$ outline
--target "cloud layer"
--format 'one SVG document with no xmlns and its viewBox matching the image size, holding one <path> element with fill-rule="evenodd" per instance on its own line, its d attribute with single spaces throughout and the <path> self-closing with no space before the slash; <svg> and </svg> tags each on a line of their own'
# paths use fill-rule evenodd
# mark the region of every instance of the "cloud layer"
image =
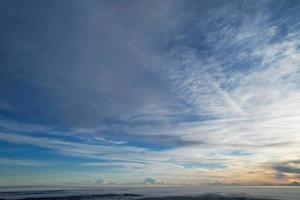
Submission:
<svg viewBox="0 0 300 200">
<path fill-rule="evenodd" d="M 69 176 L 73 173 L 84 173 L 83 178 L 74 181 L 88 181 L 101 183 L 94 178 L 105 177 L 115 183 L 157 183 L 156 179 L 146 177 L 156 177 L 166 184 L 236 183 L 241 184 L 280 184 L 299 180 L 299 165 L 300 139 L 298 131 L 300 127 L 300 56 L 299 45 L 300 41 L 298 3 L 289 2 L 251 1 L 206 2 L 188 1 L 140 1 L 128 2 L 88 1 L 64 1 L 59 4 L 49 1 L 41 3 L 37 1 L 21 2 L 12 1 L 1 3 L 3 29 L 1 33 L 2 51 L 0 81 L 0 140 L 2 144 L 0 164 L 4 171 L 11 172 L 6 166 L 19 166 L 21 172 L 25 166 L 41 166 L 59 176 L 59 170 L 72 166 Z M 21 155 L 25 148 L 27 155 Z M 38 172 L 31 172 L 38 178 Z"/>
</svg>

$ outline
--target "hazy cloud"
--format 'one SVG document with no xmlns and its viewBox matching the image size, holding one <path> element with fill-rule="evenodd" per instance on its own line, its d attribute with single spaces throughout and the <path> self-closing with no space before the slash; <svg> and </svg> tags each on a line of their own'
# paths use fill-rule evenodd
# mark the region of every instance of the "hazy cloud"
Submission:
<svg viewBox="0 0 300 200">
<path fill-rule="evenodd" d="M 153 178 L 149 177 L 148 179 L 147 177 L 144 181 L 144 184 L 152 184 L 150 185 L 157 184 L 158 183 L 156 179 L 157 178 Z"/>
</svg>

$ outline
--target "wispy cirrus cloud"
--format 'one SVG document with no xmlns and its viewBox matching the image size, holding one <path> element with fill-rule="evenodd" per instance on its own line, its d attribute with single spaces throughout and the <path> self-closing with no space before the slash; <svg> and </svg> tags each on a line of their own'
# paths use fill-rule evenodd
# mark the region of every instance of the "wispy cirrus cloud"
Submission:
<svg viewBox="0 0 300 200">
<path fill-rule="evenodd" d="M 65 140 L 57 139 L 53 139 L 46 137 L 36 137 L 10 133 L 0 133 L 0 140 L 2 141 L 19 144 L 26 144 L 40 147 L 52 150 L 59 153 L 71 156 L 76 156 L 89 158 L 102 159 L 104 158 L 109 159 L 115 159 L 109 155 L 114 154 L 119 155 L 116 159 L 122 159 L 120 155 L 124 151 L 130 153 L 141 153 L 146 149 L 136 147 L 124 146 L 117 148 L 111 146 L 103 145 L 95 145 L 86 143 L 78 142 L 73 142 Z"/>
<path fill-rule="evenodd" d="M 0 157 L 0 164 L 1 166 L 5 165 L 12 166 L 22 166 L 35 167 L 39 167 L 48 166 L 49 164 L 49 163 L 38 161 L 32 160 L 28 160 L 12 159 L 8 158 Z"/>
</svg>

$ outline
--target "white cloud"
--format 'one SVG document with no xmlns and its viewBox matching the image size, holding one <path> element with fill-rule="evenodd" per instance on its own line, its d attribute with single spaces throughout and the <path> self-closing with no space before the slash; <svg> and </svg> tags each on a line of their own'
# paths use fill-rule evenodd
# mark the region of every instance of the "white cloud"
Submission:
<svg viewBox="0 0 300 200">
<path fill-rule="evenodd" d="M 0 158 L 0 166 L 2 165 L 15 166 L 13 165 L 20 166 L 25 166 L 36 167 L 40 167 L 49 165 L 48 163 L 39 161 L 29 160 L 12 159 L 1 157 Z"/>
<path fill-rule="evenodd" d="M 126 146 L 115 148 L 113 146 L 99 145 L 101 144 L 94 145 L 85 143 L 73 142 L 45 137 L 40 137 L 24 135 L 19 134 L 7 133 L 0 133 L 0 140 L 2 141 L 19 144 L 25 144 L 32 145 L 52 150 L 58 153 L 65 155 L 80 157 L 86 158 L 101 159 L 106 159 L 113 160 L 111 159 L 122 160 L 127 160 L 134 159 L 129 156 L 125 158 L 121 156 L 123 152 L 128 152 L 129 155 L 139 154 L 143 153 L 146 149 L 136 147 Z"/>
</svg>

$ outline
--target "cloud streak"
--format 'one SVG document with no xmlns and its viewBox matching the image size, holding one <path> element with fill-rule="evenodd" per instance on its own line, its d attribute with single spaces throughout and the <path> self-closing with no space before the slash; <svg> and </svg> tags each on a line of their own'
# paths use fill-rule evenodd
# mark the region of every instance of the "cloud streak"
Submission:
<svg viewBox="0 0 300 200">
<path fill-rule="evenodd" d="M 35 167 L 41 167 L 49 165 L 49 163 L 42 162 L 38 161 L 28 160 L 24 160 L 12 159 L 0 157 L 0 165 L 16 166 L 20 166 Z"/>
</svg>

